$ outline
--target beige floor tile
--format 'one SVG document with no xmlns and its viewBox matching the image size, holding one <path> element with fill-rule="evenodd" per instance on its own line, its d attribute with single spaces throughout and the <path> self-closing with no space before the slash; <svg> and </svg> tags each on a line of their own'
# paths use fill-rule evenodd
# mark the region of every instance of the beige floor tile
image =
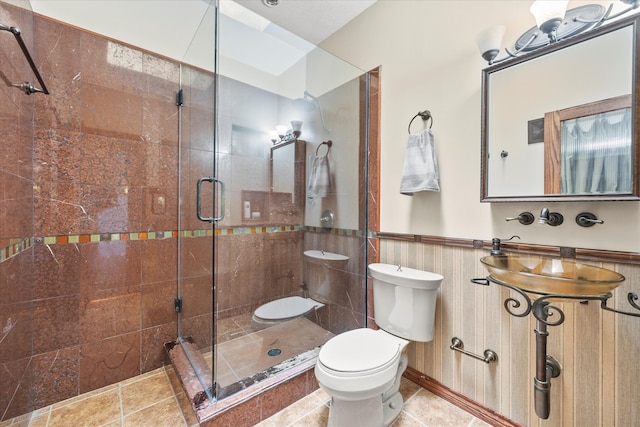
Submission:
<svg viewBox="0 0 640 427">
<path fill-rule="evenodd" d="M 319 388 L 313 392 L 312 395 L 319 399 L 323 404 L 327 404 L 331 400 L 331 396 L 322 389 L 320 388 Z"/>
<path fill-rule="evenodd" d="M 59 407 L 53 409 L 49 420 L 48 427 L 65 427 L 72 426 L 76 427 L 85 426 L 100 426 L 119 419 L 121 415 L 119 394 L 117 388 L 113 388 L 108 391 L 71 403 L 71 404 Z"/>
<path fill-rule="evenodd" d="M 124 427 L 185 427 L 187 426 L 181 410 L 173 396 L 160 402 L 145 408 L 137 412 L 135 412 L 124 417 Z"/>
<path fill-rule="evenodd" d="M 197 418 L 189 401 L 185 393 L 181 392 L 176 395 L 176 399 L 179 406 L 183 415 L 188 426 L 196 426 L 199 424 Z"/>
<path fill-rule="evenodd" d="M 317 397 L 311 394 L 295 402 L 271 417 L 270 418 L 276 426 L 289 426 L 295 421 L 301 419 L 305 416 L 323 405 Z"/>
<path fill-rule="evenodd" d="M 150 376 L 145 376 L 138 381 L 132 382 L 122 385 L 121 392 L 122 403 L 124 416 L 153 404 L 162 400 L 173 396 L 173 390 L 166 375 L 162 371 L 158 371 Z"/>
<path fill-rule="evenodd" d="M 325 427 L 328 422 L 329 409 L 326 405 L 321 405 L 313 411 L 308 414 L 302 418 L 289 425 L 289 426 L 294 427 Z M 277 427 L 286 427 L 283 425 L 277 425 Z"/>
<path fill-rule="evenodd" d="M 73 404 L 93 397 L 108 392 L 116 390 L 116 393 L 119 386 L 118 382 L 105 387 L 88 392 L 82 394 L 53 404 L 51 409 L 55 409 Z"/>
<path fill-rule="evenodd" d="M 31 419 L 28 425 L 30 427 L 46 427 L 49 419 L 49 415 L 50 415 L 49 411 L 46 411 L 46 412 L 38 414 L 34 414 Z"/>
<path fill-rule="evenodd" d="M 474 417 L 461 409 L 425 390 L 421 389 L 418 393 L 405 402 L 404 411 L 420 422 L 428 426 L 447 427 L 465 427 L 469 425 Z"/>
<path fill-rule="evenodd" d="M 392 424 L 392 427 L 424 427 L 425 425 L 421 423 L 403 411 L 396 419 Z"/>
<path fill-rule="evenodd" d="M 469 427 L 491 427 L 491 425 L 477 418 L 473 420 Z"/>
<path fill-rule="evenodd" d="M 402 376 L 399 390 L 405 402 L 408 400 L 422 389 L 419 385 L 403 377 Z"/>
</svg>

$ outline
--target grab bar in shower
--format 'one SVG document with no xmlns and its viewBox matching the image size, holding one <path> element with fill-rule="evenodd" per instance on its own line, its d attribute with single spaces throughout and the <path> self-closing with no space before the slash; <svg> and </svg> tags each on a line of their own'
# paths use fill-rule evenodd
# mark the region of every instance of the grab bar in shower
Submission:
<svg viewBox="0 0 640 427">
<path fill-rule="evenodd" d="M 25 43 L 22 38 L 20 29 L 16 27 L 11 27 L 0 24 L 0 30 L 9 32 L 13 34 L 31 68 L 41 87 L 41 88 L 36 87 L 30 83 L 26 82 L 19 84 L 12 85 L 20 89 L 28 95 L 38 92 L 46 94 L 50 94 L 33 60 Z"/>
</svg>

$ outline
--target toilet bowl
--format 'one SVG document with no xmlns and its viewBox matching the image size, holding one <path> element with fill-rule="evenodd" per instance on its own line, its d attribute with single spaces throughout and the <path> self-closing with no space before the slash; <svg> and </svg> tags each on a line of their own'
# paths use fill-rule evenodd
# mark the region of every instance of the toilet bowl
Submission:
<svg viewBox="0 0 640 427">
<path fill-rule="evenodd" d="M 305 315 L 315 309 L 321 308 L 325 305 L 310 298 L 305 298 L 298 296 L 292 296 L 278 299 L 262 305 L 255 310 L 253 316 L 254 325 L 261 328 L 269 327 L 282 322 Z"/>
<path fill-rule="evenodd" d="M 389 264 L 370 264 L 369 273 L 373 280 L 374 318 L 380 330 L 361 328 L 345 332 L 330 339 L 320 350 L 314 372 L 321 388 L 331 396 L 328 427 L 385 427 L 390 425 L 402 411 L 403 400 L 399 390 L 402 375 L 407 366 L 408 359 L 404 351 L 410 341 L 428 341 L 433 340 L 436 297 L 443 277 L 439 274 Z"/>
</svg>

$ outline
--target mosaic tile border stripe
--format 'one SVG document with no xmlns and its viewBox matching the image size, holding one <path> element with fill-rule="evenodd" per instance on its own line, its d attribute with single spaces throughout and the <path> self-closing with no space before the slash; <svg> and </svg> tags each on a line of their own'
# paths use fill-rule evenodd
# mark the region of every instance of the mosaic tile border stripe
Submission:
<svg viewBox="0 0 640 427">
<path fill-rule="evenodd" d="M 10 258 L 36 245 L 43 245 L 78 244 L 117 241 L 160 240 L 160 239 L 202 237 L 256 234 L 265 234 L 283 232 L 305 231 L 317 233 L 327 233 L 355 237 L 371 237 L 371 233 L 366 233 L 360 230 L 338 229 L 329 230 L 319 227 L 295 225 L 280 226 L 234 227 L 210 229 L 154 231 L 121 233 L 107 233 L 85 234 L 42 236 L 10 240 L 8 246 L 0 249 L 0 262 L 4 262 Z"/>
<path fill-rule="evenodd" d="M 0 263 L 32 247 L 34 243 L 35 238 L 31 237 L 30 238 L 20 239 L 13 239 L 9 241 L 9 245 L 6 247 L 0 248 Z"/>
</svg>

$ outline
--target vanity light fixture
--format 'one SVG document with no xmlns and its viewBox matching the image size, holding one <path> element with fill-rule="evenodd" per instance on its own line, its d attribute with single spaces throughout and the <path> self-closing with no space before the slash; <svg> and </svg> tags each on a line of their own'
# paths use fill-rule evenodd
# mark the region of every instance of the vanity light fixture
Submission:
<svg viewBox="0 0 640 427">
<path fill-rule="evenodd" d="M 273 145 L 277 145 L 297 140 L 297 139 L 301 134 L 301 129 L 303 122 L 298 120 L 292 120 L 291 123 L 291 128 L 285 125 L 279 125 L 275 126 L 275 130 L 270 132 L 270 139 Z"/>
<path fill-rule="evenodd" d="M 535 0 L 530 9 L 536 20 L 536 25 L 521 35 L 515 42 L 513 52 L 505 48 L 507 56 L 496 60 L 500 51 L 505 29 L 502 25 L 491 27 L 478 34 L 476 42 L 483 58 L 489 65 L 507 60 L 520 55 L 584 32 L 602 25 L 605 21 L 619 17 L 640 7 L 640 0 L 619 0 L 630 6 L 617 13 L 611 14 L 615 2 L 611 3 L 607 9 L 598 4 L 593 4 L 581 6 L 568 10 L 566 8 L 568 1 L 550 0 Z"/>
</svg>

